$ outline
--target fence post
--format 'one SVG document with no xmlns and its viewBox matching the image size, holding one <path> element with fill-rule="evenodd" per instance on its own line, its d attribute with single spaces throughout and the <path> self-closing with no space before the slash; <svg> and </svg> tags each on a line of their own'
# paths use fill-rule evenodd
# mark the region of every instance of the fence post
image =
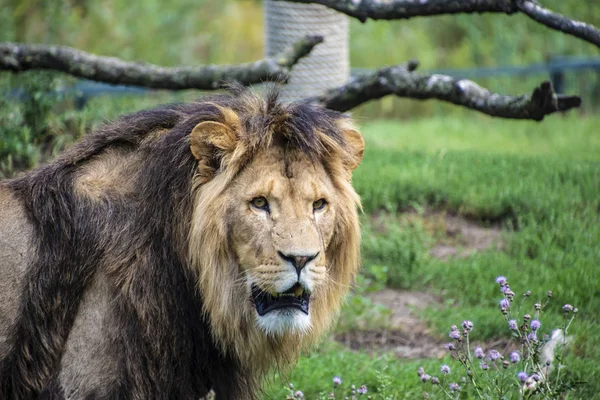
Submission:
<svg viewBox="0 0 600 400">
<path fill-rule="evenodd" d="M 293 67 L 290 80 L 282 89 L 281 97 L 283 101 L 292 101 L 318 95 L 329 89 L 345 84 L 349 78 L 349 52 L 348 39 L 349 21 L 347 16 L 320 5 L 314 4 L 305 4 L 268 0 L 264 0 L 265 33 L 265 57 L 272 57 L 300 38 L 308 34 L 318 34 L 324 36 L 324 42 L 316 46 L 309 56 L 302 59 Z"/>
<path fill-rule="evenodd" d="M 560 63 L 560 59 L 555 57 L 550 57 L 548 61 L 548 66 L 550 74 L 550 79 L 553 86 L 554 90 L 557 94 L 561 94 L 565 93 L 565 74 L 563 69 Z"/>
</svg>

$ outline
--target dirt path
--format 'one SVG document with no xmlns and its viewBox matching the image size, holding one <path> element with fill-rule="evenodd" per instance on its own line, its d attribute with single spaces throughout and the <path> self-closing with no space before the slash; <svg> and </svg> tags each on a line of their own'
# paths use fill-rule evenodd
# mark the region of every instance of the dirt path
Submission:
<svg viewBox="0 0 600 400">
<path fill-rule="evenodd" d="M 434 337 L 418 316 L 419 311 L 440 303 L 434 295 L 422 292 L 385 289 L 369 296 L 373 302 L 391 310 L 390 325 L 388 329 L 380 329 L 352 331 L 336 335 L 335 339 L 349 348 L 356 350 L 371 351 L 393 351 L 398 358 L 419 358 L 442 357 L 446 352 L 444 345 L 447 341 Z M 423 215 L 412 212 L 403 214 L 398 218 L 407 222 L 421 217 L 424 226 L 436 240 L 430 251 L 432 256 L 445 261 L 454 257 L 464 258 L 476 252 L 503 248 L 502 233 L 500 226 L 483 226 L 459 216 L 446 213 L 427 210 Z"/>
<path fill-rule="evenodd" d="M 501 235 L 503 231 L 499 225 L 483 226 L 459 216 L 437 212 L 424 217 L 425 224 L 429 221 L 438 221 L 437 225 L 441 227 L 440 237 L 436 243 L 430 251 L 431 255 L 442 260 L 447 260 L 452 257 L 457 257 L 464 258 L 478 251 L 483 251 L 491 249 L 502 249 L 504 245 Z"/>
<path fill-rule="evenodd" d="M 437 303 L 437 299 L 431 295 L 426 293 L 385 289 L 369 296 L 373 302 L 381 305 L 391 310 L 391 320 L 389 329 L 352 331 L 335 336 L 336 340 L 355 350 L 374 351 L 385 350 L 394 352 L 398 357 L 407 358 L 441 357 L 444 353 L 443 343 L 432 336 L 426 326 L 415 314 L 426 307 Z"/>
</svg>

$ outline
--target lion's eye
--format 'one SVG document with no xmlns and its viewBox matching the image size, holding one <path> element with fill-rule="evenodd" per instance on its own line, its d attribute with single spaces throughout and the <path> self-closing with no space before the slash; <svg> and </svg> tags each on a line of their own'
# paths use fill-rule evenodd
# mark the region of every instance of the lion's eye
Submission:
<svg viewBox="0 0 600 400">
<path fill-rule="evenodd" d="M 313 210 L 317 211 L 322 209 L 327 205 L 327 201 L 324 199 L 318 199 L 320 200 L 316 200 L 313 204 Z"/>
<path fill-rule="evenodd" d="M 258 209 L 269 211 L 269 206 L 268 202 L 265 197 L 261 196 L 260 197 L 256 197 L 251 200 L 250 202 L 252 206 Z"/>
</svg>

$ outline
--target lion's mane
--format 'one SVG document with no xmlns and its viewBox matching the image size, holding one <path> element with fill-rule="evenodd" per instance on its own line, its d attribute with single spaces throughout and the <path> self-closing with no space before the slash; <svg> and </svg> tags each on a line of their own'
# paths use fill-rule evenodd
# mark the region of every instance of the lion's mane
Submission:
<svg viewBox="0 0 600 400">
<path fill-rule="evenodd" d="M 348 286 L 332 283 L 323 298 L 311 333 L 305 338 L 264 338 L 250 325 L 251 317 L 240 315 L 223 300 L 235 295 L 230 270 L 236 267 L 219 212 L 212 209 L 225 187 L 259 148 L 271 145 L 278 134 L 289 147 L 303 150 L 317 161 L 324 163 L 345 204 L 336 221 L 335 236 L 328 250 L 328 259 L 337 264 L 332 282 L 350 282 L 359 268 L 359 229 L 356 215 L 357 197 L 351 186 L 346 166 L 352 156 L 340 131 L 350 123 L 338 113 L 303 104 L 281 106 L 272 94 L 264 100 L 241 89 L 230 94 L 214 96 L 191 104 L 167 106 L 126 116 L 89 134 L 53 162 L 4 184 L 19 198 L 34 229 L 35 254 L 28 268 L 19 314 L 11 338 L 14 350 L 0 362 L 0 399 L 25 399 L 44 394 L 51 398 L 69 395 L 61 392 L 57 373 L 67 339 L 84 294 L 99 270 L 109 276 L 113 313 L 110 346 L 119 357 L 119 382 L 111 389 L 110 398 L 199 398 L 213 388 L 221 399 L 253 398 L 263 374 L 274 364 L 284 365 L 295 360 L 301 348 L 311 344 L 327 329 Z M 251 135 L 239 139 L 245 150 L 225 168 L 212 160 L 197 161 L 190 152 L 190 133 L 202 120 L 242 125 Z M 95 185 L 93 179 L 82 185 L 81 181 L 98 165 L 110 165 L 111 157 L 127 173 L 113 176 L 111 185 Z M 106 167 L 99 175 L 112 173 Z"/>
</svg>

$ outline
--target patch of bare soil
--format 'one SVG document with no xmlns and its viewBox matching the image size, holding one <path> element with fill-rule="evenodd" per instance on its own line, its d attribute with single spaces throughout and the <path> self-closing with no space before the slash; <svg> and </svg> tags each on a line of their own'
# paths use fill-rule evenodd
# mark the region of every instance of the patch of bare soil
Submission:
<svg viewBox="0 0 600 400">
<path fill-rule="evenodd" d="M 445 261 L 453 257 L 463 258 L 480 251 L 492 249 L 501 249 L 505 246 L 502 237 L 502 229 L 500 224 L 482 224 L 453 213 L 426 208 L 422 213 L 411 211 L 399 214 L 397 218 L 399 223 L 408 225 L 420 223 L 426 231 L 434 238 L 435 242 L 430 251 L 431 256 Z M 389 214 L 376 213 L 371 216 L 371 223 L 375 231 L 385 232 L 385 222 L 390 220 Z"/>
<path fill-rule="evenodd" d="M 435 213 L 424 217 L 425 221 L 430 220 L 436 220 L 440 221 L 439 225 L 443 230 L 438 240 L 429 252 L 432 256 L 443 260 L 447 260 L 452 257 L 457 257 L 464 258 L 476 252 L 491 249 L 502 249 L 504 245 L 501 235 L 502 231 L 500 225 L 483 226 L 457 215 L 452 215 L 445 213 Z"/>
<path fill-rule="evenodd" d="M 354 350 L 373 351 L 393 351 L 397 357 L 406 358 L 442 357 L 445 352 L 444 343 L 430 335 L 429 329 L 414 315 L 429 305 L 439 302 L 434 296 L 426 293 L 385 289 L 369 296 L 372 301 L 391 310 L 390 325 L 388 329 L 352 331 L 336 335 L 335 339 L 339 342 Z"/>
<path fill-rule="evenodd" d="M 359 330 L 336 335 L 335 339 L 351 349 L 367 351 L 393 351 L 399 358 L 439 358 L 447 354 L 443 344 L 448 342 L 432 336 L 428 328 L 417 316 L 418 312 L 430 305 L 440 303 L 437 299 L 428 293 L 385 289 L 370 296 L 372 301 L 391 310 L 391 320 L 389 329 Z M 454 257 L 464 258 L 476 252 L 491 249 L 502 249 L 504 245 L 501 235 L 502 231 L 499 225 L 484 226 L 460 216 L 440 211 L 427 210 L 423 213 L 408 212 L 399 216 L 399 222 L 408 224 L 422 222 L 424 229 L 434 237 L 435 243 L 430 250 L 430 255 L 445 261 Z M 373 215 L 371 222 L 376 230 L 385 231 L 385 225 L 380 215 Z M 502 346 L 501 342 L 487 345 L 493 347 Z"/>
</svg>

